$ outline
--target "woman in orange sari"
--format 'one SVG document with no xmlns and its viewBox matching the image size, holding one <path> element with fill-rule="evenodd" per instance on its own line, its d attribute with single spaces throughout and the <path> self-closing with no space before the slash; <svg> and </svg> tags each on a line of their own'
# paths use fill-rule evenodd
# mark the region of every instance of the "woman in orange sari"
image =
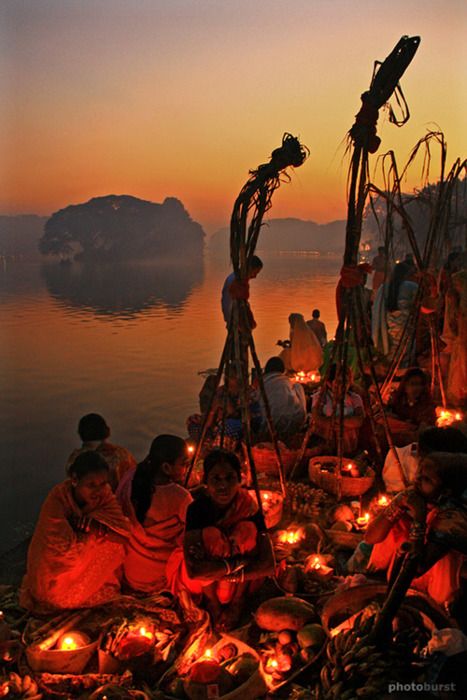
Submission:
<svg viewBox="0 0 467 700">
<path fill-rule="evenodd" d="M 413 587 L 428 594 L 439 604 L 452 604 L 460 591 L 460 571 L 467 554 L 467 454 L 432 453 L 420 462 L 414 486 L 398 494 L 393 500 L 369 525 L 365 537 L 365 542 L 374 545 L 369 564 L 370 570 L 386 570 L 390 577 L 400 546 L 410 540 L 418 549 L 420 556 L 418 575 L 412 583 Z"/>
<path fill-rule="evenodd" d="M 204 477 L 206 491 L 188 507 L 184 545 L 184 562 L 179 572 L 178 585 L 187 588 L 193 593 L 202 594 L 214 622 L 227 628 L 235 625 L 242 610 L 242 604 L 253 584 L 274 572 L 274 558 L 271 544 L 256 502 L 241 485 L 241 466 L 236 454 L 220 449 L 215 449 L 204 459 Z"/>
<path fill-rule="evenodd" d="M 129 524 L 110 488 L 108 463 L 96 452 L 90 451 L 79 455 L 70 468 L 70 478 L 54 487 L 44 503 L 28 552 L 27 572 L 20 592 L 20 602 L 23 607 L 38 612 L 97 606 L 119 595 L 121 566 L 124 558 L 126 542 L 129 535 Z"/>
<path fill-rule="evenodd" d="M 192 501 L 191 495 L 182 485 L 189 460 L 186 442 L 182 438 L 172 435 L 159 435 L 153 441 L 148 455 L 135 469 L 128 472 L 123 478 L 116 493 L 125 514 L 129 517 L 131 525 L 131 533 L 127 552 L 124 563 L 124 581 L 134 591 L 142 591 L 152 593 L 167 589 L 167 567 L 170 571 L 173 563 L 182 560 L 182 547 L 187 507 Z"/>
</svg>

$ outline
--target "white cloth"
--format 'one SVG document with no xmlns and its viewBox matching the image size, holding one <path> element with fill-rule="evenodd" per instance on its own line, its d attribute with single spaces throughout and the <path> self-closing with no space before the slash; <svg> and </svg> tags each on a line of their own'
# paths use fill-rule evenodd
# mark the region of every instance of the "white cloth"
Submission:
<svg viewBox="0 0 467 700">
<path fill-rule="evenodd" d="M 396 458 L 392 450 L 389 450 L 385 460 L 382 475 L 386 488 L 389 493 L 396 493 L 405 489 L 406 487 L 402 480 Z M 412 443 L 405 446 L 395 448 L 399 458 L 403 472 L 408 484 L 413 483 L 415 477 L 419 462 L 417 454 L 417 443 Z"/>
<path fill-rule="evenodd" d="M 276 429 L 280 433 L 285 433 L 291 430 L 297 430 L 301 428 L 305 421 L 306 415 L 306 399 L 304 389 L 300 384 L 292 383 L 285 374 L 277 372 L 273 372 L 264 375 L 264 385 L 267 398 L 270 406 L 273 423 Z M 261 409 L 265 421 L 265 413 L 264 404 L 261 400 Z"/>
</svg>

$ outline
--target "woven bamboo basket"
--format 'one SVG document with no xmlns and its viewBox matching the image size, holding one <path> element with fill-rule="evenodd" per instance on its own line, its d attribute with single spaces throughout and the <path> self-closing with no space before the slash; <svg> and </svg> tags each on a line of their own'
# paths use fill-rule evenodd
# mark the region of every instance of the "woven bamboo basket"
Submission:
<svg viewBox="0 0 467 700">
<path fill-rule="evenodd" d="M 251 448 L 256 468 L 259 473 L 268 474 L 277 477 L 279 468 L 276 454 L 273 443 L 259 443 Z M 291 450 L 282 443 L 279 446 L 283 466 L 286 475 L 290 472 L 298 456 L 299 450 Z"/>
<path fill-rule="evenodd" d="M 309 459 L 309 478 L 316 486 L 333 495 L 337 495 L 338 491 L 338 479 L 336 469 L 338 462 L 338 457 L 334 456 L 320 456 Z M 347 497 L 360 496 L 370 489 L 375 479 L 375 472 L 369 467 L 365 476 L 361 477 L 353 477 L 342 474 L 341 485 L 341 497 Z M 324 465 L 334 467 L 334 471 L 326 471 L 321 469 Z M 356 465 L 356 461 L 346 458 L 345 459 L 346 464 L 351 464 Z"/>
</svg>

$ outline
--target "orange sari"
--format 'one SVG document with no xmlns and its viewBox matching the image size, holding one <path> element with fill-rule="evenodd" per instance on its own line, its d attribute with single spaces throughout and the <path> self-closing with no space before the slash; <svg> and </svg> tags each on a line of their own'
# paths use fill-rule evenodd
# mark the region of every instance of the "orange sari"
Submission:
<svg viewBox="0 0 467 700">
<path fill-rule="evenodd" d="M 70 479 L 52 488 L 43 506 L 28 552 L 27 573 L 23 580 L 20 595 L 20 604 L 25 608 L 39 612 L 97 606 L 117 596 L 120 590 L 120 569 L 124 558 L 126 542 L 129 535 L 129 524 L 109 486 L 99 505 L 92 508 L 80 508 L 74 501 Z M 77 533 L 70 524 L 71 520 L 85 516 L 91 518 L 105 527 L 105 534 Z"/>
</svg>

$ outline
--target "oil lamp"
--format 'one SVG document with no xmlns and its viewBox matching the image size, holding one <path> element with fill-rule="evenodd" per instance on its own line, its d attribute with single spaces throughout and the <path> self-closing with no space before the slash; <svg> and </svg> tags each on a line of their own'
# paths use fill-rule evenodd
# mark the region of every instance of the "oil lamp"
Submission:
<svg viewBox="0 0 467 700">
<path fill-rule="evenodd" d="M 71 631 L 62 635 L 57 641 L 56 648 L 61 651 L 74 651 L 78 649 L 88 645 L 90 643 L 90 639 L 87 635 L 82 633 L 78 631 Z"/>
<path fill-rule="evenodd" d="M 317 554 L 312 554 L 306 559 L 305 564 L 305 572 L 309 573 L 311 572 L 316 574 L 321 577 L 327 577 L 331 575 L 333 571 L 333 568 L 328 566 L 325 561 L 324 558 Z"/>
<path fill-rule="evenodd" d="M 370 515 L 367 511 L 363 516 L 360 516 L 356 518 L 356 524 L 359 530 L 365 530 L 370 520 Z"/>
<path fill-rule="evenodd" d="M 155 644 L 155 637 L 153 628 L 149 628 L 143 625 L 140 625 L 128 630 L 125 636 L 120 643 L 119 654 L 119 659 L 127 659 L 141 655 L 150 652 L 153 648 Z"/>
</svg>

